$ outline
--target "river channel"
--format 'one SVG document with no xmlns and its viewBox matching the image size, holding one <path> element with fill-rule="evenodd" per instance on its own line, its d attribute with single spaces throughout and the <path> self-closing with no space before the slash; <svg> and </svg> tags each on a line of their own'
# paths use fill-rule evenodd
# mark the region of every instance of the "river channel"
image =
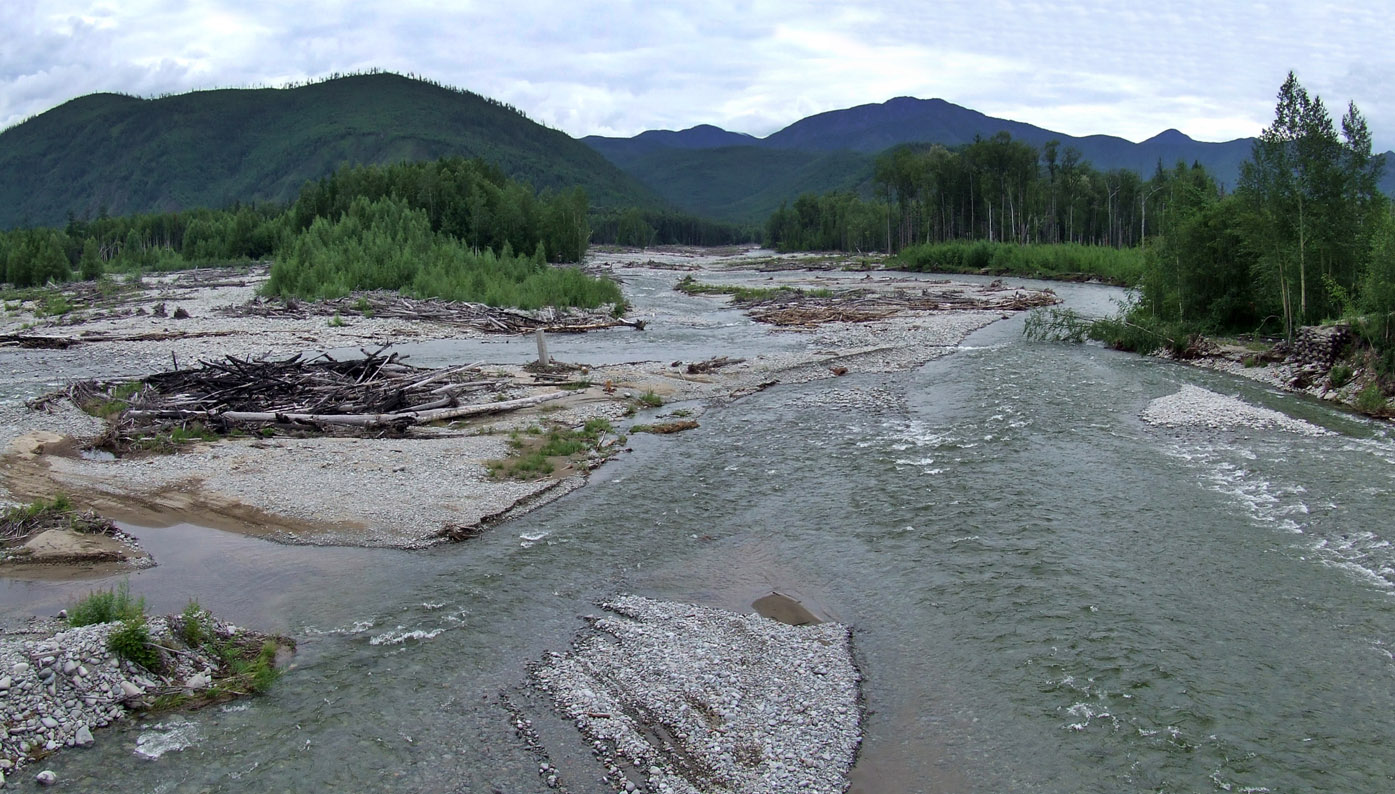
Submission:
<svg viewBox="0 0 1395 794">
<path fill-rule="evenodd" d="M 1020 316 L 977 331 L 953 353 L 908 372 L 773 388 L 702 415 L 700 429 L 669 438 L 634 437 L 634 450 L 600 469 L 586 488 L 467 542 L 422 552 L 274 546 L 256 539 L 194 528 L 134 529 L 162 565 L 130 577 L 157 610 L 178 611 L 189 597 L 240 623 L 290 633 L 300 643 L 294 666 L 263 698 L 101 731 L 92 750 L 62 752 L 46 763 L 72 791 L 312 792 L 346 790 L 547 792 L 534 755 L 516 736 L 501 698 L 526 702 L 525 667 L 550 650 L 563 650 L 600 599 L 620 591 L 741 610 L 774 589 L 852 626 L 866 704 L 865 743 L 852 779 L 855 792 L 1386 792 L 1395 789 L 1395 555 L 1391 547 L 1395 444 L 1385 428 L 1330 407 L 1225 376 L 1091 346 L 1026 342 Z M 1173 429 L 1143 423 L 1142 410 L 1190 384 L 1301 418 L 1335 432 L 1308 437 L 1278 429 Z M 95 583 L 11 582 L 3 589 L 6 612 L 52 612 Z M 1098 314 L 1119 294 L 1105 286 L 1053 285 L 1071 305 Z M 665 344 L 710 355 L 749 354 L 749 341 L 724 350 L 678 334 Z M 669 300 L 697 300 L 658 290 L 636 302 L 661 315 Z M 565 779 L 572 792 L 604 791 L 593 778 Z M 143 735 L 143 748 L 176 747 L 148 761 L 132 755 Z M 749 326 L 723 314 L 723 339 Z M 442 364 L 479 351 L 435 351 Z"/>
</svg>

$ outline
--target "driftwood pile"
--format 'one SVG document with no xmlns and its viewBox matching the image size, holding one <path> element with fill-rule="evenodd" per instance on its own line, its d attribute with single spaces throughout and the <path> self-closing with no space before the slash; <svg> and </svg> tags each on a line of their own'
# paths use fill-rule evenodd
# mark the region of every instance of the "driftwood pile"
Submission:
<svg viewBox="0 0 1395 794">
<path fill-rule="evenodd" d="M 326 431 L 337 429 L 404 431 L 413 424 L 506 412 L 564 397 L 568 392 L 552 392 L 505 400 L 503 392 L 513 381 L 487 378 L 475 364 L 433 371 L 406 365 L 398 354 L 382 349 L 355 360 L 340 361 L 324 354 L 308 359 L 299 355 L 280 360 L 227 358 L 220 361 L 202 361 L 198 369 L 181 369 L 150 376 L 113 420 L 116 437 L 129 439 L 156 434 L 170 426 L 197 423 L 223 433 L 235 426 L 291 425 Z M 74 384 L 67 395 L 78 405 L 114 399 L 110 384 L 87 381 Z"/>
<path fill-rule="evenodd" d="M 726 356 L 715 357 L 706 361 L 690 363 L 686 365 L 686 372 L 691 375 L 704 374 L 708 374 L 724 367 L 730 366 L 742 363 L 746 360 L 739 358 L 733 359 Z M 674 362 L 673 366 L 677 366 L 680 362 Z"/>
<path fill-rule="evenodd" d="M 59 504 L 34 509 L 13 508 L 0 516 L 0 544 L 18 545 L 47 530 L 54 529 L 68 529 L 85 534 L 119 535 L 119 530 L 111 520 L 100 516 L 93 510 L 81 511 Z"/>
<path fill-rule="evenodd" d="M 753 320 L 773 325 L 809 327 L 832 322 L 858 323 L 876 321 L 910 311 L 976 310 L 983 311 L 1020 311 L 1060 303 L 1060 298 L 1047 291 L 1015 291 L 1004 296 L 995 290 L 983 290 L 981 295 L 967 295 L 958 289 L 933 292 L 923 289 L 919 295 L 901 292 L 883 294 L 860 290 L 827 297 L 795 294 L 743 303 Z"/>
<path fill-rule="evenodd" d="M 552 333 L 577 333 L 620 326 L 643 329 L 644 321 L 618 319 L 604 313 L 573 310 L 564 314 L 550 307 L 533 313 L 499 308 L 471 302 L 408 298 L 395 292 L 376 291 L 323 301 L 305 301 L 257 298 L 243 305 L 223 308 L 219 311 L 226 316 L 301 318 L 312 316 L 359 316 L 435 322 L 473 328 L 490 333 L 528 333 L 540 328 Z"/>
</svg>

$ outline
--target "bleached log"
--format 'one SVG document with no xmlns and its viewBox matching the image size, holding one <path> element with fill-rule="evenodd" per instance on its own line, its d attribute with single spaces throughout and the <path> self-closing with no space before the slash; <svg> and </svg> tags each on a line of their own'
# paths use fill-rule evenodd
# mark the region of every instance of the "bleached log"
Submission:
<svg viewBox="0 0 1395 794">
<path fill-rule="evenodd" d="M 264 412 L 232 411 L 213 413 L 194 411 L 130 411 L 128 415 L 134 418 L 222 419 L 234 423 L 291 423 L 336 425 L 360 427 L 403 426 L 420 423 L 508 412 L 563 398 L 571 394 L 565 390 L 504 401 L 392 413 L 362 414 L 319 414 L 269 411 Z"/>
</svg>

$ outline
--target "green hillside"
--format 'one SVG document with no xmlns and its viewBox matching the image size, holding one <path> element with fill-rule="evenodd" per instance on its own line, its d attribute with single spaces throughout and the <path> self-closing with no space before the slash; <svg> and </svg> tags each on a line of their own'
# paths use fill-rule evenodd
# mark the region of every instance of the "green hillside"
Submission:
<svg viewBox="0 0 1395 794">
<path fill-rule="evenodd" d="M 397 75 L 382 73 L 343 77 L 293 88 L 211 90 L 147 100 L 105 93 L 76 99 L 0 133 L 0 227 L 62 223 L 68 214 L 91 217 L 103 210 L 115 214 L 224 206 L 233 202 L 289 201 L 306 180 L 322 178 L 342 164 L 381 164 L 454 155 L 482 158 L 538 188 L 584 187 L 593 207 L 660 204 L 655 195 L 584 144 L 534 122 L 512 108 L 471 93 Z"/>
<path fill-rule="evenodd" d="M 822 193 L 835 190 L 861 190 L 871 183 L 874 156 L 868 154 L 848 151 L 815 152 L 739 146 L 711 149 L 661 149 L 635 157 L 622 167 L 640 182 L 652 187 L 666 201 L 686 211 L 720 220 L 742 223 L 763 221 L 784 202 L 805 193 Z"/>
</svg>

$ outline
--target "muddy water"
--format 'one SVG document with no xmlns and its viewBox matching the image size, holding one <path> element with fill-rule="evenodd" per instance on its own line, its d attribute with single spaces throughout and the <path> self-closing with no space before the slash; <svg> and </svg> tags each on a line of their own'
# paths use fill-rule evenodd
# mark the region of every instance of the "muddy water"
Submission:
<svg viewBox="0 0 1395 794">
<path fill-rule="evenodd" d="M 102 732 L 92 751 L 61 753 L 50 765 L 74 791 L 545 791 L 534 756 L 513 736 L 500 696 L 530 707 L 519 685 L 526 663 L 565 645 L 599 597 L 621 590 L 744 610 L 774 590 L 798 600 L 820 618 L 850 622 L 865 678 L 867 740 L 852 785 L 858 792 L 1390 791 L 1395 785 L 1395 552 L 1389 544 L 1395 445 L 1386 430 L 1319 405 L 1204 372 L 1101 350 L 1024 342 L 1013 320 L 983 329 L 952 355 L 913 372 L 770 390 L 704 416 L 701 429 L 669 438 L 636 437 L 635 452 L 602 469 L 589 487 L 471 542 L 421 553 L 284 547 L 192 527 L 136 531 L 165 565 L 130 577 L 158 608 L 178 610 L 189 596 L 244 623 L 287 630 L 301 642 L 295 667 L 268 696 L 243 704 Z M 1144 405 L 1192 383 L 1307 419 L 1337 432 L 1317 438 L 1263 430 L 1218 433 L 1154 428 L 1138 420 Z M 83 586 L 9 583 L 3 597 L 11 612 L 56 608 Z M 1105 306 L 1113 291 L 1085 286 L 1057 288 L 1087 311 Z M 177 748 L 150 762 L 132 756 L 140 735 L 164 735 Z M 558 757 L 582 755 L 554 725 Z M 600 791 L 594 777 L 568 776 L 573 791 Z"/>
</svg>

